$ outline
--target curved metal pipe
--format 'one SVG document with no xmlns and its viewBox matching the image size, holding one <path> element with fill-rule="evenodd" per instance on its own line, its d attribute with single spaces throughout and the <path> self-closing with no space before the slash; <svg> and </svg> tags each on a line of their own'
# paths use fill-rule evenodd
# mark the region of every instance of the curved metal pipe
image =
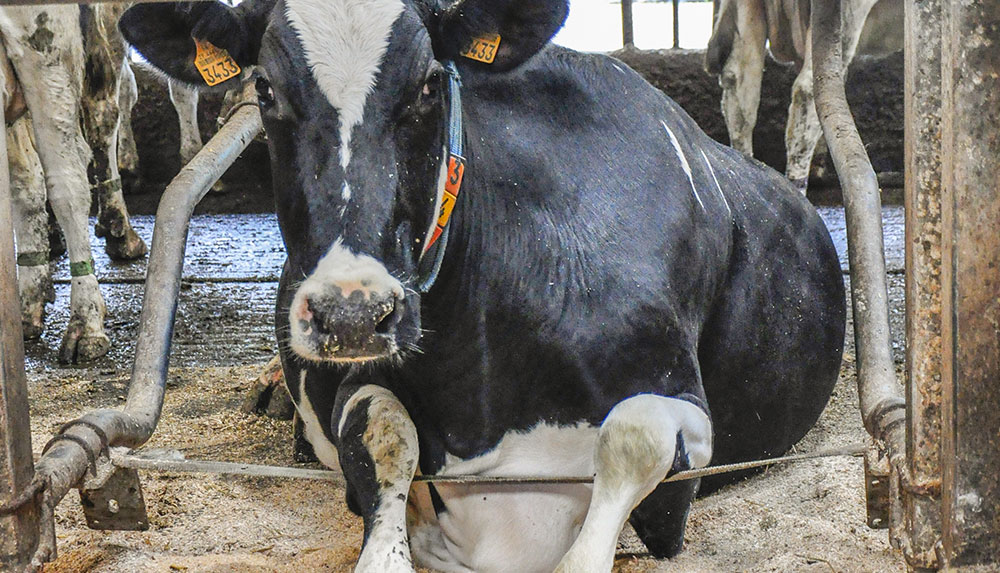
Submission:
<svg viewBox="0 0 1000 573">
<path fill-rule="evenodd" d="M 823 131 L 842 186 L 847 227 L 860 407 L 865 427 L 874 438 L 886 443 L 892 462 L 900 463 L 905 453 L 904 440 L 905 402 L 900 384 L 896 377 L 891 351 L 887 287 L 881 214 L 881 202 L 877 179 L 857 130 L 846 99 L 841 25 L 842 19 L 841 0 L 813 0 L 811 12 L 815 100 Z"/>
<path fill-rule="evenodd" d="M 257 107 L 242 107 L 219 131 L 174 179 L 164 192 L 157 211 L 147 273 L 136 353 L 127 402 L 123 410 L 98 410 L 81 417 L 81 423 L 70 423 L 63 433 L 75 436 L 74 440 L 54 440 L 36 466 L 36 477 L 48 482 L 46 504 L 53 507 L 77 484 L 85 477 L 91 465 L 84 443 L 92 454 L 104 451 L 109 446 L 137 447 L 146 442 L 154 431 L 161 415 L 170 350 L 189 224 L 196 205 L 263 128 Z M 55 555 L 55 541 L 52 531 L 45 533 L 33 563 L 37 566 Z"/>
</svg>

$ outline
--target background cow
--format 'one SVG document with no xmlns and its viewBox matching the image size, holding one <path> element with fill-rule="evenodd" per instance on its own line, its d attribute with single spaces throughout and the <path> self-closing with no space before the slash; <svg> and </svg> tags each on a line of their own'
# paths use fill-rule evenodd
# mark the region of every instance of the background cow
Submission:
<svg viewBox="0 0 1000 573">
<path fill-rule="evenodd" d="M 794 82 L 786 127 L 787 176 L 801 191 L 805 192 L 814 151 L 822 133 L 814 103 L 810 22 L 810 0 L 722 0 L 713 33 L 706 54 L 705 66 L 708 72 L 719 76 L 722 91 L 722 107 L 732 147 L 753 155 L 753 130 L 756 123 L 766 51 L 770 51 L 776 61 L 795 65 L 799 72 Z M 844 61 L 849 64 L 857 51 L 870 54 L 886 54 L 902 49 L 903 14 L 902 0 L 845 0 L 842 4 Z"/>
<path fill-rule="evenodd" d="M 91 203 L 91 182 L 99 191 L 99 234 L 104 235 L 108 254 L 117 259 L 130 259 L 144 255 L 146 246 L 130 227 L 118 177 L 117 152 L 119 77 L 125 65 L 123 43 L 114 26 L 120 13 L 113 5 L 90 7 L 0 7 L 0 22 L 7 102 L 23 101 L 25 105 L 5 110 L 7 122 L 18 120 L 8 134 L 18 253 L 18 277 L 22 303 L 22 319 L 26 337 L 39 336 L 44 326 L 44 304 L 53 297 L 49 268 L 48 217 L 45 206 L 47 198 L 66 237 L 72 277 L 71 316 L 60 350 L 61 361 L 92 360 L 106 353 L 111 344 L 103 328 L 105 307 L 94 272 L 87 224 Z M 92 152 L 86 136 L 99 152 Z M 85 68 L 89 81 L 84 85 Z M 30 114 L 17 120 L 24 111 Z M 88 105 L 80 104 L 86 96 Z"/>
<path fill-rule="evenodd" d="M 679 107 L 621 63 L 605 56 L 573 52 L 547 43 L 567 16 L 566 1 L 468 0 L 446 7 L 415 0 L 250 0 L 233 9 L 218 3 L 135 6 L 121 19 L 124 35 L 153 64 L 177 79 L 198 84 L 195 37 L 225 49 L 240 66 L 259 65 L 257 89 L 272 160 L 277 213 L 289 257 L 279 287 L 276 322 L 286 379 L 318 457 L 344 470 L 350 507 L 364 518 L 365 540 L 357 571 L 412 571 L 411 552 L 425 565 L 447 571 L 609 571 L 626 518 L 654 556 L 677 554 L 697 482 L 659 483 L 672 471 L 778 454 L 796 442 L 817 419 L 838 376 L 844 333 L 844 291 L 838 258 L 825 227 L 811 206 L 780 175 L 709 139 Z M 414 473 L 543 476 L 596 474 L 594 485 L 410 485 Z"/>
</svg>

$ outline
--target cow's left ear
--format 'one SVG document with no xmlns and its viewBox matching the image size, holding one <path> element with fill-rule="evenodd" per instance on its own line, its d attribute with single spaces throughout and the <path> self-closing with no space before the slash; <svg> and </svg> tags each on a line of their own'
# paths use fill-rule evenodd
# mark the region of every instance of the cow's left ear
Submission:
<svg viewBox="0 0 1000 573">
<path fill-rule="evenodd" d="M 479 60 L 484 68 L 499 71 L 506 71 L 517 67 L 536 54 L 555 34 L 565 22 L 569 9 L 567 0 L 461 0 L 447 8 L 440 14 L 438 22 L 438 33 L 434 43 L 437 59 L 457 59 L 474 49 L 472 60 Z M 495 37 L 500 36 L 499 45 L 491 49 L 490 45 Z M 483 63 L 492 56 L 492 63 Z"/>
<path fill-rule="evenodd" d="M 239 75 L 229 76 L 235 68 L 229 64 L 230 59 L 242 68 L 256 63 L 261 40 L 268 16 L 276 0 L 248 0 L 234 8 L 218 1 L 137 4 L 123 13 L 118 26 L 126 40 L 152 65 L 175 79 L 202 87 L 207 85 L 227 87 Z M 196 40 L 206 42 L 226 52 L 209 52 L 209 48 L 197 46 Z M 209 62 L 209 69 L 200 71 L 195 61 L 200 57 L 202 66 Z"/>
</svg>

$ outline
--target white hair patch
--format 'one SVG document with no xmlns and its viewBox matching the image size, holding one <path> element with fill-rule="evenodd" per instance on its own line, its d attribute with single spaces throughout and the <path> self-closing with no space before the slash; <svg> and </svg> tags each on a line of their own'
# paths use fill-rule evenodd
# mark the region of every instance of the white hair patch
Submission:
<svg viewBox="0 0 1000 573">
<path fill-rule="evenodd" d="M 286 16 L 290 25 L 297 33 L 303 48 L 306 60 L 320 89 L 340 116 L 340 162 L 345 172 L 351 156 L 350 143 L 352 129 L 362 122 L 366 100 L 375 85 L 375 79 L 387 49 L 392 28 L 404 8 L 402 0 L 286 0 Z"/>
</svg>

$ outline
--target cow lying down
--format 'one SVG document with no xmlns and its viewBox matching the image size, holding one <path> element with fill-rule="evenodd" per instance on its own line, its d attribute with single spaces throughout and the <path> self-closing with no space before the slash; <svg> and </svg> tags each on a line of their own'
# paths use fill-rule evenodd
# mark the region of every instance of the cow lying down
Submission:
<svg viewBox="0 0 1000 573">
<path fill-rule="evenodd" d="M 610 571 L 620 530 L 628 519 L 653 555 L 670 557 L 681 549 L 686 518 L 698 482 L 659 483 L 673 471 L 782 454 L 805 434 L 823 410 L 839 372 L 845 323 L 844 287 L 835 250 L 820 217 L 780 174 L 708 138 L 681 108 L 615 59 L 549 45 L 568 12 L 565 0 L 465 0 L 443 7 L 426 0 L 248 0 L 235 9 L 219 3 L 135 6 L 122 19 L 123 34 L 151 63 L 173 77 L 197 85 L 205 77 L 195 67 L 259 65 L 258 92 L 270 149 L 278 217 L 288 254 L 277 302 L 277 328 L 288 386 L 320 460 L 345 472 L 349 506 L 363 517 L 365 534 L 358 572 L 412 571 L 412 561 L 441 571 Z M 596 476 L 592 485 L 410 484 L 415 473 L 513 476 Z M 229 52 L 205 58 L 206 42 Z"/>
</svg>

